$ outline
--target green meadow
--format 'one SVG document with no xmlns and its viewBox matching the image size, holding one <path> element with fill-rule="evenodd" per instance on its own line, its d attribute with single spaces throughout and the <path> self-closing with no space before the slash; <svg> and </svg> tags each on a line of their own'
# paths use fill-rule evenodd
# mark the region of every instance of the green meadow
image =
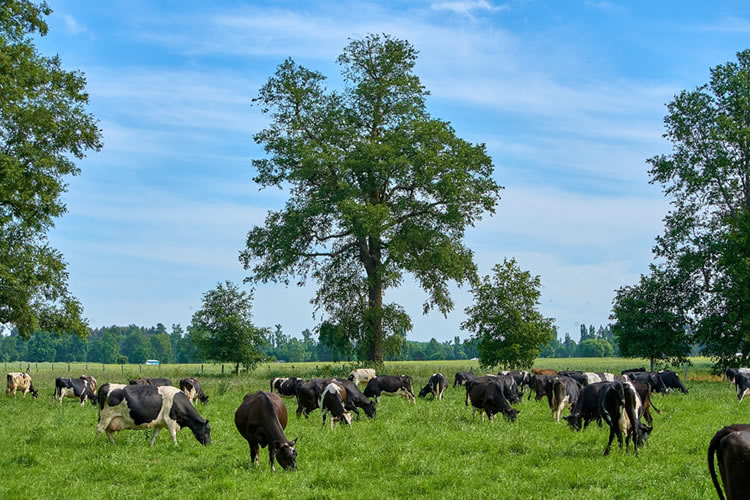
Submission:
<svg viewBox="0 0 750 500">
<path fill-rule="evenodd" d="M 31 374 L 40 398 L 0 397 L 0 466 L 3 471 L 0 499 L 57 498 L 405 498 L 604 498 L 713 498 L 715 494 L 706 465 L 707 444 L 715 432 L 725 425 L 750 422 L 748 402 L 738 403 L 735 394 L 710 373 L 709 360 L 697 358 L 688 373 L 689 394 L 653 395 L 653 402 L 663 413 L 654 415 L 654 429 L 649 442 L 637 457 L 615 448 L 609 457 L 602 457 L 609 430 L 593 425 L 581 433 L 572 433 L 564 421 L 555 424 L 545 401 L 522 400 L 518 420 L 512 424 L 499 417 L 492 422 L 472 420 L 470 407 L 464 406 L 464 388 L 448 388 L 444 400 L 420 399 L 414 405 L 401 398 L 382 398 L 373 421 L 364 416 L 351 427 L 321 428 L 321 411 L 296 419 L 294 399 L 285 399 L 290 419 L 285 432 L 289 440 L 298 437 L 298 472 L 269 471 L 267 449 L 262 449 L 259 468 L 249 466 L 249 448 L 234 427 L 234 412 L 246 393 L 268 388 L 271 377 L 293 375 L 302 377 L 347 375 L 352 365 L 316 363 L 262 365 L 253 372 L 234 376 L 227 365 L 223 374 L 220 365 L 179 365 L 151 366 L 79 364 L 31 364 Z M 207 405 L 197 404 L 200 415 L 211 420 L 212 444 L 203 448 L 186 428 L 178 434 L 179 446 L 174 447 L 167 432 L 161 432 L 153 449 L 148 446 L 149 431 L 124 431 L 116 435 L 117 446 L 111 446 L 104 434 L 96 435 L 97 409 L 89 403 L 82 409 L 74 398 L 65 400 L 62 407 L 51 404 L 55 376 L 78 376 L 86 370 L 100 382 L 124 382 L 136 376 L 167 376 L 176 384 L 182 376 L 197 375 L 210 398 Z M 383 374 L 412 374 L 416 393 L 434 371 L 442 371 L 452 383 L 454 372 L 476 366 L 471 361 L 388 362 Z M 647 364 L 645 360 L 587 359 L 538 359 L 537 367 L 617 371 Z M 5 371 L 18 371 L 18 363 L 7 363 Z"/>
</svg>

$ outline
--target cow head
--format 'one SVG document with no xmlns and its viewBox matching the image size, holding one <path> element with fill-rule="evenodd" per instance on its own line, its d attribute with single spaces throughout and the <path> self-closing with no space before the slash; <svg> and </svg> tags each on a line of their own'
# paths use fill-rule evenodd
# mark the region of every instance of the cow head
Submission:
<svg viewBox="0 0 750 500">
<path fill-rule="evenodd" d="M 33 397 L 34 398 L 38 398 L 38 390 L 34 389 L 33 385 L 34 384 L 30 385 L 30 391 Z"/>
<path fill-rule="evenodd" d="M 350 374 L 347 378 L 348 380 L 353 382 L 355 377 L 354 374 Z"/>
<path fill-rule="evenodd" d="M 209 421 L 207 418 L 202 424 L 198 424 L 193 428 L 191 428 L 192 431 L 197 440 L 203 445 L 210 444 L 211 441 L 210 436 L 210 428 Z"/>
<path fill-rule="evenodd" d="M 580 431 L 581 429 L 581 420 L 580 416 L 575 415 L 571 414 L 571 415 L 562 417 L 568 422 L 571 431 Z"/>
<path fill-rule="evenodd" d="M 513 408 L 509 408 L 511 409 L 504 409 L 502 412 L 507 421 L 513 422 L 516 420 L 517 416 L 520 412 L 520 410 Z"/>
<path fill-rule="evenodd" d="M 367 416 L 367 417 L 372 419 L 375 418 L 376 414 L 376 407 L 375 403 L 371 402 L 367 403 L 362 408 Z"/>
<path fill-rule="evenodd" d="M 296 470 L 297 468 L 296 462 L 297 452 L 295 445 L 298 439 L 296 437 L 292 442 L 282 443 L 277 440 L 273 442 L 274 452 L 275 450 L 275 456 L 279 464 L 285 469 L 289 469 Z"/>
<path fill-rule="evenodd" d="M 201 402 L 205 404 L 208 400 L 208 396 L 204 394 L 202 394 L 198 396 L 198 398 Z"/>
<path fill-rule="evenodd" d="M 647 444 L 650 434 L 653 429 L 653 426 L 648 426 L 639 421 L 638 434 L 638 446 L 643 446 L 641 445 Z"/>
<path fill-rule="evenodd" d="M 428 383 L 422 388 L 418 394 L 418 397 L 423 398 L 432 392 L 431 391 L 430 384 Z"/>
</svg>

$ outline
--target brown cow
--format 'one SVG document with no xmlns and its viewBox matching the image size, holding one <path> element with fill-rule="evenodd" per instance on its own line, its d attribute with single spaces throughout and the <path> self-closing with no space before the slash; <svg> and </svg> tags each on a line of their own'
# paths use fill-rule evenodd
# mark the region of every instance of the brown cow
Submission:
<svg viewBox="0 0 750 500">
<path fill-rule="evenodd" d="M 559 373 L 555 370 L 551 369 L 534 369 L 536 368 L 532 369 L 532 373 L 536 375 L 556 375 Z"/>
<path fill-rule="evenodd" d="M 30 375 L 26 373 L 16 372 L 7 373 L 7 382 L 6 395 L 10 395 L 12 393 L 15 398 L 16 394 L 16 391 L 20 389 L 23 393 L 23 398 L 30 391 L 35 399 L 38 397 L 38 391 L 33 386 Z"/>
<path fill-rule="evenodd" d="M 295 447 L 297 439 L 288 442 L 284 432 L 287 422 L 287 413 L 285 405 L 278 394 L 259 391 L 253 394 L 247 394 L 235 413 L 235 424 L 241 435 L 247 440 L 250 447 L 252 464 L 257 467 L 260 447 L 268 446 L 271 471 L 275 470 L 274 457 L 284 469 L 297 469 L 296 462 L 297 451 Z"/>
</svg>

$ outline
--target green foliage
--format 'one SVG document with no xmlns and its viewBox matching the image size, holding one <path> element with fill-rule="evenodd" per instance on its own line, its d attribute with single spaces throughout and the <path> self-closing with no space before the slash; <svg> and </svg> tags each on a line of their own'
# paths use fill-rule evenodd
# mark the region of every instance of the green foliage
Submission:
<svg viewBox="0 0 750 500">
<path fill-rule="evenodd" d="M 60 197 L 66 190 L 65 177 L 80 173 L 73 160 L 84 158 L 86 150 L 100 150 L 101 138 L 95 118 L 84 111 L 88 100 L 83 73 L 64 71 L 58 57 L 46 57 L 38 54 L 31 35 L 47 35 L 47 25 L 44 19 L 52 10 L 44 3 L 37 5 L 27 0 L 8 0 L 0 4 L 0 134 L 0 323 L 9 323 L 16 326 L 21 337 L 28 338 L 39 329 L 61 333 L 75 333 L 84 337 L 88 332 L 81 305 L 68 291 L 68 276 L 62 255 L 48 244 L 47 233 L 54 224 L 54 219 L 64 214 L 66 208 Z"/>
<path fill-rule="evenodd" d="M 479 356 L 480 364 L 485 367 L 501 366 L 510 368 L 529 367 L 541 351 L 540 347 L 551 341 L 554 337 L 553 318 L 544 318 L 538 310 L 541 283 L 540 278 L 520 269 L 514 259 L 504 259 L 504 263 L 493 266 L 493 277 L 485 276 L 480 283 L 471 290 L 474 296 L 474 305 L 465 309 L 468 319 L 462 323 L 462 328 L 469 330 L 479 339 Z"/>
<path fill-rule="evenodd" d="M 680 287 L 681 282 L 660 269 L 654 267 L 651 274 L 647 276 L 642 275 L 638 285 L 619 288 L 613 303 L 612 324 L 611 329 L 617 341 L 620 354 L 625 357 L 638 357 L 651 359 L 652 369 L 654 360 L 663 360 L 675 364 L 685 363 L 690 352 L 690 338 L 686 330 L 687 320 L 681 300 Z"/>
<path fill-rule="evenodd" d="M 383 303 L 384 293 L 400 284 L 406 271 L 427 291 L 424 312 L 435 307 L 445 314 L 453 308 L 448 286 L 452 280 L 460 284 L 476 279 L 471 251 L 463 245 L 464 229 L 495 208 L 501 188 L 492 180 L 493 166 L 483 144 L 473 145 L 457 137 L 448 123 L 430 117 L 425 108 L 426 91 L 413 71 L 418 52 L 407 42 L 384 35 L 370 35 L 350 42 L 338 59 L 346 86 L 343 92 L 329 91 L 324 87 L 324 76 L 287 59 L 261 89 L 255 101 L 272 120 L 268 127 L 254 136 L 256 142 L 263 145 L 269 157 L 252 161 L 257 171 L 255 181 L 263 187 L 289 187 L 289 198 L 284 209 L 268 213 L 264 226 L 251 229 L 241 260 L 255 282 L 298 280 L 302 283 L 311 278 L 319 284 L 313 302 L 359 350 L 361 356 L 381 364 L 386 355 L 397 353 L 412 322 L 401 306 Z"/>
<path fill-rule="evenodd" d="M 750 49 L 737 53 L 737 60 L 712 68 L 710 82 L 691 91 L 682 91 L 668 106 L 668 114 L 665 118 L 666 136 L 673 144 L 672 154 L 656 156 L 649 160 L 651 182 L 660 184 L 673 207 L 665 218 L 665 232 L 657 239 L 656 256 L 663 259 L 668 272 L 681 282 L 680 295 L 689 315 L 693 319 L 696 338 L 721 366 L 733 363 L 738 352 L 750 357 L 750 323 L 745 312 L 750 304 L 750 246 L 748 242 L 750 227 L 750 164 Z"/>
<path fill-rule="evenodd" d="M 578 346 L 578 355 L 581 357 L 594 357 L 598 358 L 603 357 L 610 357 L 614 355 L 613 349 L 610 343 L 603 339 L 589 338 L 582 341 Z"/>
<path fill-rule="evenodd" d="M 198 344 L 205 357 L 210 360 L 222 362 L 230 362 L 235 364 L 235 372 L 238 372 L 240 364 L 247 370 L 253 369 L 264 358 L 260 348 L 265 342 L 265 331 L 251 324 L 252 292 L 243 292 L 229 280 L 223 284 L 219 283 L 216 288 L 203 294 L 202 308 L 194 313 L 191 326 L 195 329 Z"/>
</svg>

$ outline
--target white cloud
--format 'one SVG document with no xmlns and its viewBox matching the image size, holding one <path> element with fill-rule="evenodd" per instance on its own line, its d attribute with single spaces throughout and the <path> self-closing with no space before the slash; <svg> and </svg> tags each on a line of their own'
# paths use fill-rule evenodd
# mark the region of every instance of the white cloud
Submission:
<svg viewBox="0 0 750 500">
<path fill-rule="evenodd" d="M 586 6 L 608 13 L 616 13 L 620 12 L 624 10 L 624 6 L 608 1 L 599 1 L 587 0 L 585 3 Z"/>
<path fill-rule="evenodd" d="M 496 6 L 485 0 L 475 0 L 471 1 L 450 1 L 436 2 L 431 4 L 431 9 L 438 11 L 447 11 L 473 18 L 473 13 L 476 11 L 496 12 L 509 9 L 510 5 L 504 5 Z"/>
<path fill-rule="evenodd" d="M 63 20 L 66 29 L 69 33 L 73 35 L 77 35 L 89 31 L 86 27 L 78 22 L 74 17 L 68 14 L 62 14 L 61 16 Z"/>
</svg>

